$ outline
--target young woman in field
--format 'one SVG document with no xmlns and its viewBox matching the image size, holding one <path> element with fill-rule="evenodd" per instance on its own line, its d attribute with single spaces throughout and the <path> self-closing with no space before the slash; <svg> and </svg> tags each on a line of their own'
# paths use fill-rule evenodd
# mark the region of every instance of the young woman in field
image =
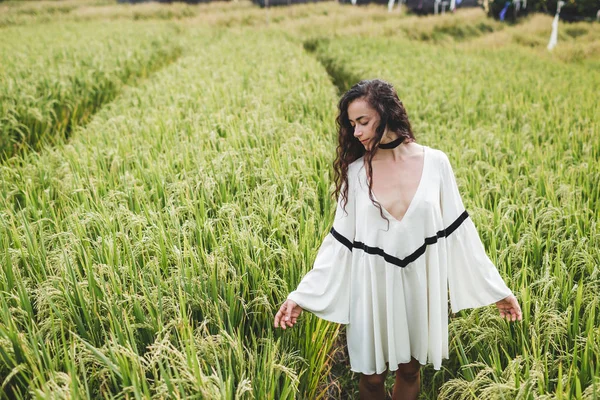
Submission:
<svg viewBox="0 0 600 400">
<path fill-rule="evenodd" d="M 338 104 L 339 143 L 334 164 L 337 204 L 333 225 L 318 251 L 313 267 L 281 306 L 275 317 L 274 327 L 293 327 L 302 311 L 306 310 L 323 319 L 347 325 L 347 341 L 351 370 L 360 373 L 359 391 L 361 399 L 385 399 L 384 384 L 388 369 L 397 372 L 392 399 L 417 399 L 420 386 L 420 366 L 429 362 L 439 371 L 443 358 L 448 358 L 448 296 L 453 312 L 495 303 L 502 317 L 512 321 L 521 320 L 521 311 L 518 302 L 487 255 L 473 223 L 464 207 L 448 157 L 443 151 L 416 143 L 406 112 L 393 87 L 382 80 L 360 81 L 343 95 Z"/>
</svg>

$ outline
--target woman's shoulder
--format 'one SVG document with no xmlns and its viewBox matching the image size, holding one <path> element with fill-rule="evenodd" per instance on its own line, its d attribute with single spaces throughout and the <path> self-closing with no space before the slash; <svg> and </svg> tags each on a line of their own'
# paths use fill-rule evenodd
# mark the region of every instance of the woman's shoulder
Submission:
<svg viewBox="0 0 600 400">
<path fill-rule="evenodd" d="M 364 167 L 363 159 L 364 161 L 364 155 L 352 162 L 348 165 L 348 180 L 350 187 L 355 187 L 356 182 L 358 182 L 360 178 L 360 173 L 359 175 L 360 168 Z"/>
<path fill-rule="evenodd" d="M 428 146 L 426 146 L 428 149 L 430 154 L 437 165 L 437 166 L 441 168 L 450 163 L 449 157 L 448 156 L 443 150 L 436 148 Z"/>
<path fill-rule="evenodd" d="M 448 158 L 447 154 L 442 150 L 434 147 L 428 146 L 426 145 L 427 148 L 432 156 L 437 159 Z"/>
<path fill-rule="evenodd" d="M 364 165 L 364 155 L 352 162 L 348 165 L 348 174 L 356 174 L 359 169 Z"/>
</svg>

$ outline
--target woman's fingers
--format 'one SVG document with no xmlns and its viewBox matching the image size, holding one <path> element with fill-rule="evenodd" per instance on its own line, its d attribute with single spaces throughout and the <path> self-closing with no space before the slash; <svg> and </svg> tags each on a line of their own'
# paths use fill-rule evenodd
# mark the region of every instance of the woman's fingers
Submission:
<svg viewBox="0 0 600 400">
<path fill-rule="evenodd" d="M 281 309 L 276 313 L 274 321 L 274 327 L 277 328 L 277 327 L 280 322 L 280 321 L 282 314 Z"/>
<path fill-rule="evenodd" d="M 293 326 L 292 319 L 292 312 L 294 308 L 295 305 L 296 304 L 291 301 L 288 301 L 286 302 L 287 306 L 285 317 L 285 321 L 290 327 Z"/>
<path fill-rule="evenodd" d="M 512 295 L 496 303 L 500 313 L 500 317 L 510 322 L 511 321 L 522 320 L 522 313 L 516 297 Z"/>
<path fill-rule="evenodd" d="M 512 308 L 511 310 L 512 316 L 512 321 L 518 320 L 522 320 L 522 313 L 516 297 L 513 296 L 510 300 Z"/>
<path fill-rule="evenodd" d="M 283 328 L 284 328 L 284 323 L 283 319 L 285 310 L 286 310 L 286 306 L 284 302 L 276 314 L 274 322 L 274 326 L 276 329 L 279 325 L 280 326 Z"/>
<path fill-rule="evenodd" d="M 289 303 L 286 301 L 282 306 L 283 312 L 282 310 L 283 317 L 281 321 L 281 326 L 285 331 L 286 327 L 287 310 L 289 307 Z"/>
</svg>

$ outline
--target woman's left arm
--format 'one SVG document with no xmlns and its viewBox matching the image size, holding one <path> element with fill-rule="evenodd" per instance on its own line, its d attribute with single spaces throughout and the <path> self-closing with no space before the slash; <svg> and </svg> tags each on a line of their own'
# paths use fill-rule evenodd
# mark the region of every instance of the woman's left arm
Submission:
<svg viewBox="0 0 600 400">
<path fill-rule="evenodd" d="M 480 307 L 496 303 L 502 317 L 521 320 L 521 311 L 515 296 L 505 283 L 495 266 L 489 258 L 475 226 L 464 206 L 454 174 L 448 157 L 442 152 L 440 167 L 441 171 L 441 183 L 440 204 L 443 217 L 445 238 L 440 240 L 446 240 L 448 282 L 452 312 L 455 313 L 463 309 Z"/>
</svg>

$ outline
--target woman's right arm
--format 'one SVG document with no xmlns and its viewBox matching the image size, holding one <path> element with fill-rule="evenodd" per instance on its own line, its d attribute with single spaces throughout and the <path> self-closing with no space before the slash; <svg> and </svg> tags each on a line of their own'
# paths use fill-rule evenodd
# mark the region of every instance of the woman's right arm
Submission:
<svg viewBox="0 0 600 400">
<path fill-rule="evenodd" d="M 293 324 L 302 310 L 308 311 L 325 320 L 345 324 L 349 323 L 350 287 L 350 282 L 352 259 L 352 245 L 355 235 L 355 200 L 354 185 L 349 176 L 348 202 L 344 211 L 342 207 L 341 194 L 338 199 L 335 216 L 332 228 L 323 240 L 314 262 L 313 267 L 303 278 L 295 290 L 291 292 L 277 314 L 275 321 L 276 327 L 278 322 L 284 327 L 285 322 Z M 289 319 L 281 318 L 284 314 Z"/>
</svg>

